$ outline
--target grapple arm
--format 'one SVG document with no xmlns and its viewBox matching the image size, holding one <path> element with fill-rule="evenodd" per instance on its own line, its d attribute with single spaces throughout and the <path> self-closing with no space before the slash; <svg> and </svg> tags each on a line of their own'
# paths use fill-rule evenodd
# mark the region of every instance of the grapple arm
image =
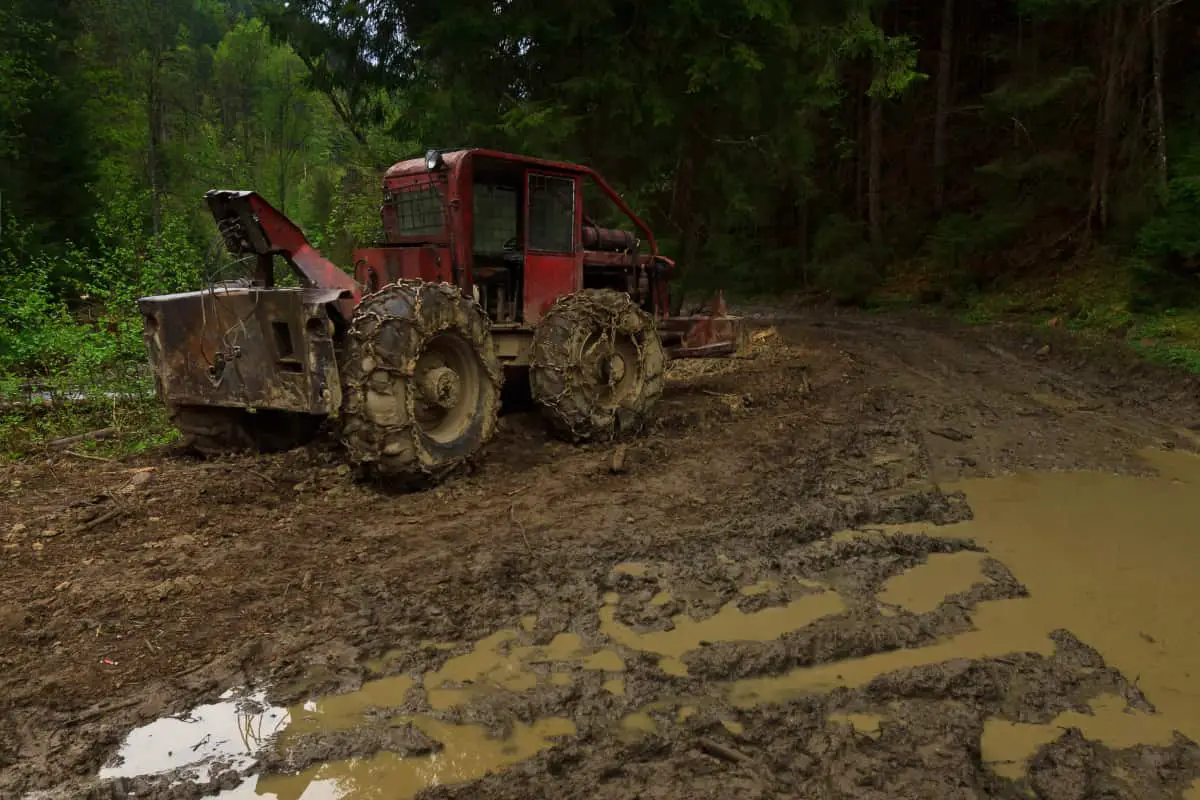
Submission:
<svg viewBox="0 0 1200 800">
<path fill-rule="evenodd" d="M 256 193 L 250 191 L 210 190 L 205 197 L 227 249 L 236 256 L 254 255 L 261 264 L 275 255 L 280 255 L 307 288 L 341 290 L 346 313 L 361 300 L 361 290 L 353 278 L 324 257 L 309 242 L 300 228 Z"/>
</svg>

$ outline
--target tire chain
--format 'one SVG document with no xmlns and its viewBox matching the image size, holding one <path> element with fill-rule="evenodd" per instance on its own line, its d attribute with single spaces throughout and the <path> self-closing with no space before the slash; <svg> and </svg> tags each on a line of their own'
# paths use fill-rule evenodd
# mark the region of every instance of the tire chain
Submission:
<svg viewBox="0 0 1200 800">
<path fill-rule="evenodd" d="M 484 445 L 496 428 L 503 375 L 490 343 L 490 321 L 478 303 L 451 284 L 402 279 L 362 298 L 349 328 L 343 370 L 342 442 L 355 461 L 386 477 L 441 479 L 470 459 L 475 453 L 435 464 L 423 445 L 415 417 L 415 389 L 405 384 L 404 415 L 398 422 L 382 425 L 367 416 L 367 391 L 373 374 L 383 371 L 393 377 L 387 391 L 394 396 L 397 385 L 411 383 L 423 344 L 438 333 L 456 329 L 471 344 L 495 390 L 496 399 L 487 412 L 491 417 L 484 422 Z M 388 323 L 398 323 L 401 334 L 388 337 L 405 348 L 389 361 L 380 357 L 384 352 L 379 341 L 380 333 L 393 328 Z M 433 319 L 428 321 L 423 314 L 429 309 L 438 309 Z M 396 305 L 400 303 L 407 313 L 396 314 Z M 368 358 L 373 363 L 370 370 L 363 366 Z"/>
<path fill-rule="evenodd" d="M 539 323 L 531 352 L 530 377 L 535 400 L 544 407 L 558 432 L 575 441 L 610 439 L 640 431 L 662 391 L 665 380 L 665 355 L 651 316 L 635 305 L 627 293 L 609 289 L 585 290 L 561 297 Z M 574 370 L 578 360 L 573 350 L 579 342 L 580 330 L 593 330 L 612 343 L 622 336 L 631 340 L 636 350 L 640 386 L 635 407 L 618 407 L 613 410 L 596 408 L 593 396 L 599 382 L 585 378 L 582 387 L 572 382 L 582 376 Z M 578 401 L 586 398 L 589 402 L 585 409 Z"/>
</svg>

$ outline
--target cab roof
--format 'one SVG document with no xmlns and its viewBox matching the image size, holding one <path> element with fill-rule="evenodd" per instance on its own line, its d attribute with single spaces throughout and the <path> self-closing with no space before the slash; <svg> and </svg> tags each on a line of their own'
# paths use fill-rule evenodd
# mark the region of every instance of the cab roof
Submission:
<svg viewBox="0 0 1200 800">
<path fill-rule="evenodd" d="M 440 151 L 446 170 L 455 171 L 467 157 L 484 158 L 528 166 L 540 167 L 580 175 L 593 174 L 592 170 L 588 167 L 567 162 L 561 162 L 482 148 L 460 148 Z M 384 173 L 384 180 L 428 173 L 425 155 L 396 162 Z"/>
</svg>

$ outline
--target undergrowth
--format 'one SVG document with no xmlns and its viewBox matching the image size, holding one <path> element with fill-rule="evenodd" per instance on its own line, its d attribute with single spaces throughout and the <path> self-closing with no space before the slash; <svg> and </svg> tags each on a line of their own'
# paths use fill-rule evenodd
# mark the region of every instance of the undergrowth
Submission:
<svg viewBox="0 0 1200 800">
<path fill-rule="evenodd" d="M 82 459 L 95 458 L 114 459 L 167 445 L 177 440 L 179 434 L 169 425 L 163 405 L 152 395 L 141 395 L 109 397 L 100 392 L 67 400 L 43 401 L 7 405 L 0 413 L 0 458 L 12 460 L 52 453 L 72 455 Z M 78 435 L 82 438 L 63 442 Z"/>
<path fill-rule="evenodd" d="M 1200 373 L 1200 308 L 1190 298 L 1175 291 L 1169 299 L 1180 299 L 1180 306 L 1166 304 L 1146 291 L 1147 264 L 1138 258 L 1122 258 L 1102 250 L 1094 250 L 1050 271 L 945 298 L 931 285 L 939 276 L 929 263 L 918 261 L 898 266 L 891 279 L 872 298 L 872 306 L 882 309 L 928 305 L 927 297 L 938 296 L 940 308 L 966 324 L 990 324 L 1005 321 L 1018 321 L 1069 330 L 1083 337 L 1117 338 L 1150 362 Z M 1188 280 L 1200 283 L 1200 279 L 1181 278 L 1185 286 Z"/>
<path fill-rule="evenodd" d="M 198 283 L 200 266 L 192 256 L 181 223 L 168 220 L 159 236 L 150 237 L 124 222 L 132 216 L 116 204 L 96 221 L 105 246 L 93 252 L 67 246 L 54 253 L 28 248 L 19 230 L 10 225 L 0 246 L 0 276 L 6 289 L 0 300 L 0 459 L 34 455 L 56 440 L 108 428 L 105 438 L 73 441 L 67 449 L 100 457 L 123 455 L 167 442 L 173 437 L 154 393 L 135 299 L 139 296 L 182 289 Z"/>
</svg>

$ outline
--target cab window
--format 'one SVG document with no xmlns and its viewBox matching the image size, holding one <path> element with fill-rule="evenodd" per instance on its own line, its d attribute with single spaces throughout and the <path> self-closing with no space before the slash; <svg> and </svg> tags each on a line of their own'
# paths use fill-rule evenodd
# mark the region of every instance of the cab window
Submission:
<svg viewBox="0 0 1200 800">
<path fill-rule="evenodd" d="M 530 174 L 528 186 L 528 224 L 527 246 L 532 251 L 555 253 L 572 253 L 575 249 L 576 198 L 575 193 L 576 181 L 572 178 L 535 174 Z"/>
</svg>

